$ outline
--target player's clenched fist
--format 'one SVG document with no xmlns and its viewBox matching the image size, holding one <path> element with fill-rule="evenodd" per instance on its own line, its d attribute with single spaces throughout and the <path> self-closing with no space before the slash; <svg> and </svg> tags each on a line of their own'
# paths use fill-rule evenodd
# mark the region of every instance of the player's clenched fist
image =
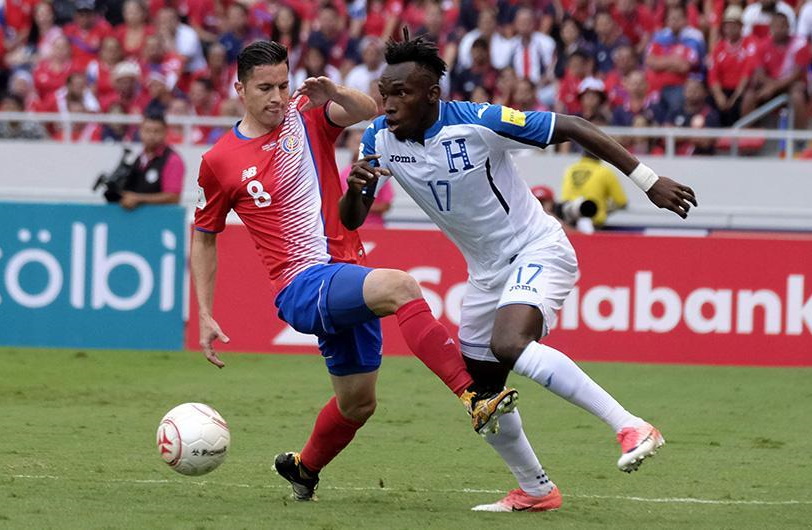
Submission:
<svg viewBox="0 0 812 530">
<path fill-rule="evenodd" d="M 351 170 L 347 179 L 349 190 L 355 193 L 361 193 L 362 189 L 368 185 L 375 183 L 380 176 L 385 175 L 387 176 L 391 174 L 387 169 L 373 166 L 371 162 L 380 158 L 381 155 L 373 154 L 364 157 L 353 163 Z"/>
</svg>

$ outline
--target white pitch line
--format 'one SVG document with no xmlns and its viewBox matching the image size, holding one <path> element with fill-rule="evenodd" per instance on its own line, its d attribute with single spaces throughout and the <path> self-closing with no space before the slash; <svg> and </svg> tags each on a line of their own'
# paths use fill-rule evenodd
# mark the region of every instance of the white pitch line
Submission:
<svg viewBox="0 0 812 530">
<path fill-rule="evenodd" d="M 800 505 L 812 505 L 812 501 L 802 500 L 784 500 L 776 501 L 686 498 L 652 498 L 632 496 L 583 494 L 563 494 L 564 497 L 583 499 L 597 499 L 618 500 L 636 502 L 670 504 L 734 505 L 773 506 Z M 155 485 L 168 484 L 243 488 L 276 489 L 288 489 L 287 485 L 255 485 L 244 483 L 234 483 L 200 480 L 140 479 L 73 479 L 50 475 L 24 475 L 18 474 L 9 476 L 16 479 L 51 480 L 73 480 L 97 482 Z M 341 491 L 382 491 L 400 493 L 450 493 L 454 494 L 469 493 L 503 494 L 505 490 L 465 488 L 461 489 L 444 489 L 434 490 L 418 488 L 360 487 L 326 486 L 321 489 Z"/>
</svg>

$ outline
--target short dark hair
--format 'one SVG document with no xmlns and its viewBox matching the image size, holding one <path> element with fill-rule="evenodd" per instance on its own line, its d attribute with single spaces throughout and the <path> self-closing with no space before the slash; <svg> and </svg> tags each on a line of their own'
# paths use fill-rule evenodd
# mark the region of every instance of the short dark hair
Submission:
<svg viewBox="0 0 812 530">
<path fill-rule="evenodd" d="M 426 40 L 423 36 L 419 36 L 414 39 L 409 39 L 408 30 L 404 30 L 404 40 L 399 42 L 391 40 L 387 43 L 385 54 L 385 61 L 390 65 L 408 62 L 414 62 L 432 74 L 438 81 L 444 75 L 447 70 L 447 65 L 440 56 L 438 47 L 433 42 Z"/>
<path fill-rule="evenodd" d="M 165 115 L 162 109 L 152 108 L 148 108 L 145 112 L 143 116 L 143 121 L 153 121 L 161 123 L 164 127 L 167 125 Z"/>
<path fill-rule="evenodd" d="M 250 44 L 240 52 L 237 59 L 238 67 L 237 76 L 239 81 L 242 83 L 246 82 L 254 67 L 266 65 L 275 65 L 283 63 L 289 67 L 288 56 L 287 50 L 285 46 L 274 41 L 260 40 Z"/>
<path fill-rule="evenodd" d="M 483 37 L 478 37 L 480 38 L 475 39 L 472 44 L 472 49 L 476 48 L 480 48 L 485 50 L 489 50 L 489 43 L 487 39 Z"/>
</svg>

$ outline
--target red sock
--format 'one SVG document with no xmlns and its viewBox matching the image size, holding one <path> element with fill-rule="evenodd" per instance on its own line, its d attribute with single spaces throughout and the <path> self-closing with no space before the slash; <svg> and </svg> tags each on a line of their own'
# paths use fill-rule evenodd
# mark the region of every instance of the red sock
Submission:
<svg viewBox="0 0 812 530">
<path fill-rule="evenodd" d="M 337 456 L 352 440 L 357 430 L 364 425 L 346 418 L 342 415 L 337 405 L 336 397 L 334 395 L 323 408 L 317 418 L 311 435 L 301 452 L 301 462 L 309 471 L 318 472 Z"/>
<path fill-rule="evenodd" d="M 471 377 L 466 370 L 465 365 L 458 347 L 446 328 L 432 316 L 429 306 L 424 299 L 417 299 L 409 302 L 400 307 L 396 312 L 397 319 L 403 336 L 412 352 L 458 396 L 462 394 L 473 382 Z"/>
</svg>

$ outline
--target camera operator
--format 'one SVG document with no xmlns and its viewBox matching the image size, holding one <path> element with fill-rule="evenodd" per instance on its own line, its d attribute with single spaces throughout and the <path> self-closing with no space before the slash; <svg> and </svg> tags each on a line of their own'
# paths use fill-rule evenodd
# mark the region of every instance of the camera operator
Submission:
<svg viewBox="0 0 812 530">
<path fill-rule="evenodd" d="M 592 223 L 596 229 L 602 228 L 609 213 L 626 207 L 628 200 L 622 187 L 613 171 L 592 153 L 585 152 L 577 162 L 569 166 L 565 171 L 562 184 L 562 198 L 564 203 L 581 206 L 590 201 L 594 203 L 595 207 L 594 216 L 582 215 L 584 217 L 591 217 Z"/>
<path fill-rule="evenodd" d="M 162 114 L 154 113 L 144 116 L 140 129 L 140 138 L 143 145 L 143 151 L 134 162 L 131 170 L 122 188 L 120 203 L 123 208 L 131 210 L 143 204 L 179 204 L 185 172 L 185 166 L 181 157 L 166 144 L 167 124 Z"/>
<path fill-rule="evenodd" d="M 597 213 L 597 207 L 595 203 L 589 200 L 582 198 L 572 201 L 561 203 L 556 203 L 554 191 L 550 187 L 542 185 L 531 187 L 531 192 L 540 202 L 545 212 L 557 219 L 566 233 L 569 234 L 576 232 L 587 233 L 594 233 L 594 228 L 591 218 Z"/>
</svg>

